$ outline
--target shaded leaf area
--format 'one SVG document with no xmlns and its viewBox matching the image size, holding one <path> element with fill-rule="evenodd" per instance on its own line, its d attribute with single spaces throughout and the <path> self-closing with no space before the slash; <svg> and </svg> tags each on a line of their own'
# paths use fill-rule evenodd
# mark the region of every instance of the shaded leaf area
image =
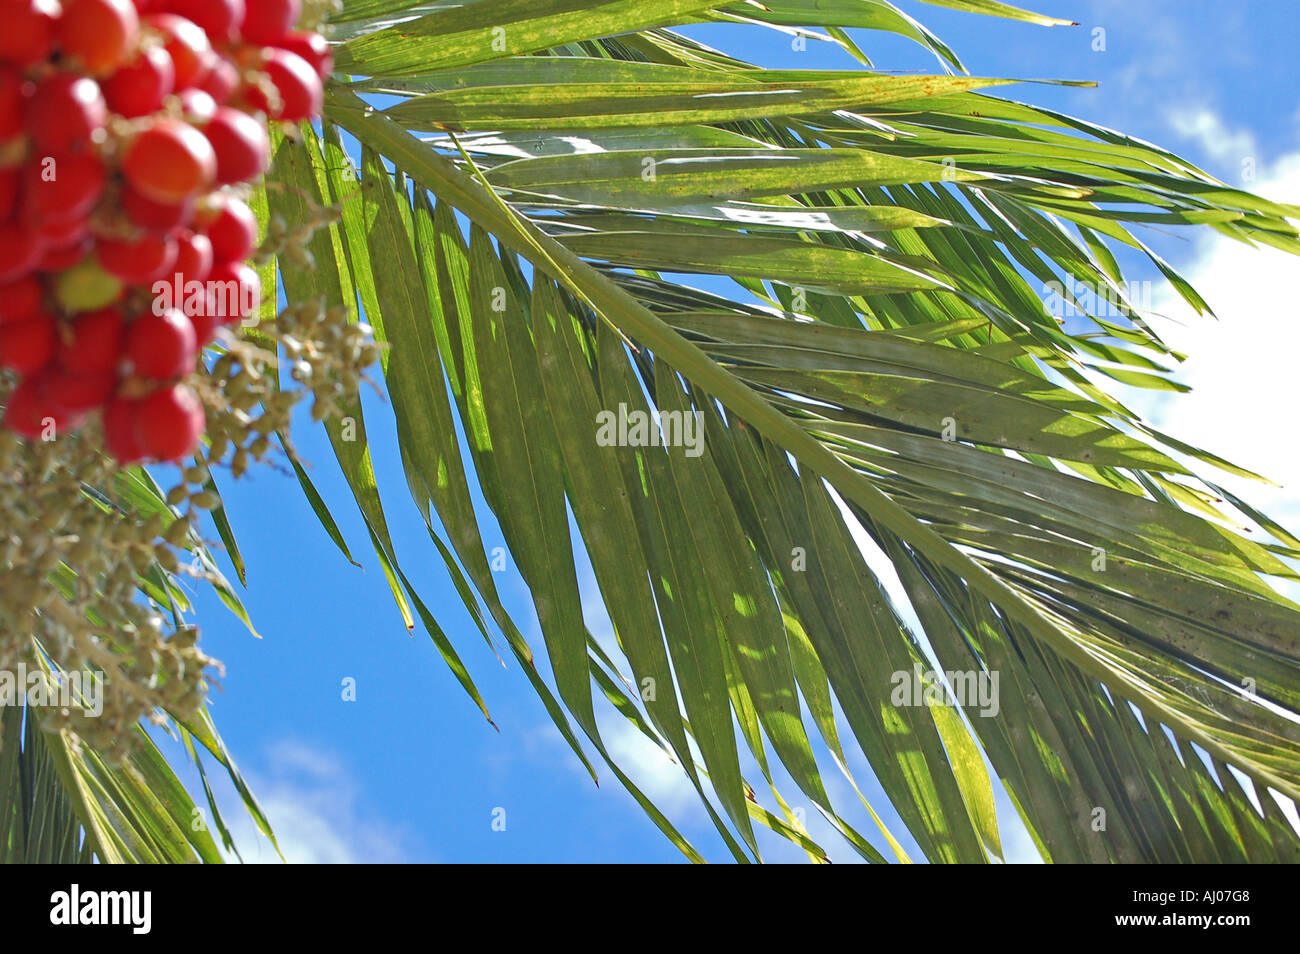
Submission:
<svg viewBox="0 0 1300 954">
<path fill-rule="evenodd" d="M 139 745 L 125 761 L 113 764 L 69 733 L 42 730 L 39 707 L 9 705 L 0 711 L 0 864 L 189 863 L 223 863 L 226 852 L 235 851 L 233 840 L 213 797 L 196 745 L 204 748 L 226 768 L 259 827 L 275 843 L 268 823 L 239 775 L 205 712 L 189 726 L 174 726 L 199 770 L 207 799 L 204 809 L 199 807 L 152 738 L 141 726 Z"/>
</svg>

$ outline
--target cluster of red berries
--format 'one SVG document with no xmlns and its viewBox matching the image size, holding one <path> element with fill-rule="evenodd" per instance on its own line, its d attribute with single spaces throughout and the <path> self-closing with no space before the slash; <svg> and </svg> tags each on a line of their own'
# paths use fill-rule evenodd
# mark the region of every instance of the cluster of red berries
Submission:
<svg viewBox="0 0 1300 954">
<path fill-rule="evenodd" d="M 299 0 L 0 0 L 0 366 L 20 376 L 5 409 L 3 426 L 32 440 L 79 428 L 96 411 L 102 412 L 105 451 L 121 462 L 178 460 L 194 449 L 205 428 L 204 406 L 184 381 L 219 328 L 239 324 L 256 309 L 261 290 L 257 273 L 247 263 L 257 244 L 258 221 L 235 187 L 259 179 L 269 164 L 268 122 L 297 122 L 318 117 L 332 60 L 328 43 L 318 33 L 295 30 L 303 10 Z"/>
</svg>

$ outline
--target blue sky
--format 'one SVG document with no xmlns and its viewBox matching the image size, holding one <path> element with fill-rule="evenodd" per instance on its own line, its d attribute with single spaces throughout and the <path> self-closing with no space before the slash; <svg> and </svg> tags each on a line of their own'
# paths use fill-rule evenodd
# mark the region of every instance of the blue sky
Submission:
<svg viewBox="0 0 1300 954">
<path fill-rule="evenodd" d="M 291 861 L 682 861 L 607 771 L 597 789 L 558 737 L 520 672 L 502 667 L 484 645 L 447 580 L 405 488 L 390 418 L 378 396 L 368 397 L 368 419 L 378 478 L 402 563 L 469 666 L 501 731 L 491 728 L 452 678 L 423 631 L 406 634 L 326 441 L 304 416 L 294 438 L 364 571 L 348 565 L 326 536 L 291 477 L 266 468 L 221 488 L 249 570 L 243 598 L 263 638 L 255 640 L 208 595 L 198 594 L 205 645 L 229 670 L 211 708 L 229 746 L 267 809 Z M 1057 0 L 1034 8 L 1080 21 L 1080 27 L 1047 29 L 907 2 L 906 8 L 953 46 L 974 75 L 1098 80 L 1097 90 L 1028 85 L 1003 89 L 1002 95 L 1051 106 L 1172 148 L 1223 179 L 1300 202 L 1300 82 L 1294 66 L 1300 19 L 1294 0 L 1226 4 L 1209 0 Z M 1156 307 L 1181 323 L 1172 329 L 1196 354 L 1184 374 L 1199 390 L 1178 408 L 1143 397 L 1153 417 L 1215 450 L 1265 470 L 1281 484 L 1300 475 L 1290 424 L 1241 413 L 1287 397 L 1284 358 L 1298 346 L 1295 297 L 1281 294 L 1297 268 L 1278 254 L 1244 255 L 1214 238 L 1184 234 L 1148 236 L 1159 252 L 1195 278 L 1225 320 L 1208 330 L 1178 309 L 1145 261 L 1131 261 L 1131 279 L 1156 283 Z M 634 767 L 636 777 L 711 861 L 727 857 L 706 818 L 675 775 L 619 730 L 609 741 Z M 698 39 L 768 66 L 852 69 L 854 61 L 828 44 L 813 42 L 797 53 L 784 34 L 744 27 L 716 26 L 690 30 Z M 890 35 L 858 33 L 878 69 L 938 70 L 926 51 Z M 249 860 L 270 860 L 227 791 L 223 799 Z M 1250 494 L 1300 524 L 1300 496 L 1285 490 Z M 1032 855 L 1010 814 L 1003 810 L 1004 838 L 1017 861 Z M 526 593 L 509 570 L 497 580 L 521 623 Z M 1264 340 L 1275 343 L 1276 371 L 1242 364 Z M 800 860 L 802 853 L 774 840 L 763 843 L 775 860 Z M 481 514 L 487 547 L 502 542 L 489 516 Z M 836 778 L 831 791 L 846 806 L 856 799 Z M 356 680 L 357 701 L 342 701 L 342 682 Z M 505 831 L 492 830 L 497 809 L 505 810 Z M 866 835 L 871 822 L 851 816 Z"/>
</svg>

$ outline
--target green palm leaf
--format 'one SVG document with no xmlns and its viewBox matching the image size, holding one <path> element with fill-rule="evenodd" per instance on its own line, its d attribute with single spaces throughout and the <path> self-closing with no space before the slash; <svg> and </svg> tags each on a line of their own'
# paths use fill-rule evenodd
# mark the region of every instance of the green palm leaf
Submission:
<svg viewBox="0 0 1300 954">
<path fill-rule="evenodd" d="M 688 4 L 573 4 L 424 11 L 384 26 L 366 5 L 349 5 L 341 57 L 353 90 L 331 90 L 325 141 L 337 161 L 362 144 L 359 174 L 297 146 L 294 169 L 316 164 L 323 202 L 362 192 L 364 214 L 345 216 L 331 244 L 385 261 L 364 312 L 394 346 L 387 370 L 410 489 L 427 520 L 435 513 L 504 636 L 519 643 L 493 591 L 465 489 L 478 479 L 534 598 L 561 702 L 599 751 L 591 678 L 608 691 L 608 674 L 586 639 L 564 512 L 570 508 L 634 683 L 666 687 L 650 701 L 619 697 L 622 711 L 670 751 L 755 856 L 739 742 L 767 775 L 769 746 L 797 786 L 854 843 L 870 848 L 829 803 L 813 751 L 838 748 L 836 702 L 885 793 L 929 859 L 983 860 L 999 843 L 983 749 L 1046 855 L 1055 860 L 1227 858 L 1249 853 L 1230 774 L 1214 780 L 1190 744 L 1284 795 L 1297 793 L 1295 692 L 1297 609 L 1267 586 L 1266 576 L 1294 577 L 1288 535 L 1265 547 L 1226 527 L 1197 471 L 1219 460 L 1159 435 L 1094 383 L 1098 372 L 1131 384 L 1177 389 L 1159 358 L 1178 360 L 1138 316 L 1077 331 L 1056 321 L 1033 286 L 1075 276 L 1125 299 L 1109 239 L 1146 250 L 1125 224 L 1208 224 L 1295 250 L 1294 210 L 1227 188 L 1165 151 L 1057 114 L 964 91 L 991 81 L 758 70 L 663 29 L 701 15 Z M 954 710 L 884 706 L 891 678 L 932 654 L 947 668 L 1000 672 L 1003 717 L 962 719 Z M 592 421 L 616 407 L 702 413 L 708 436 L 698 461 L 653 449 L 599 448 Z M 776 25 L 900 27 L 892 7 L 872 3 L 879 20 L 835 19 L 831 5 L 788 4 L 727 11 Z M 861 554 L 848 512 L 890 557 L 922 626 L 914 633 Z M 697 291 L 676 274 L 730 277 L 757 301 Z M 504 50 L 454 44 L 497 26 L 513 39 Z M 1102 837 L 1089 828 L 1093 806 L 1107 806 L 1112 822 Z M 1049 22 L 993 3 L 949 5 Z M 1198 308 L 1197 293 L 1151 252 L 1155 263 Z M 789 553 L 813 553 L 807 572 L 791 572 Z M 618 36 L 601 39 L 603 16 L 618 13 Z M 466 436 L 466 459 L 454 439 L 453 406 Z M 1259 695 L 1244 697 L 1231 686 L 1248 676 Z M 806 735 L 804 704 L 822 738 Z M 1158 724 L 1181 741 L 1175 755 Z"/>
</svg>

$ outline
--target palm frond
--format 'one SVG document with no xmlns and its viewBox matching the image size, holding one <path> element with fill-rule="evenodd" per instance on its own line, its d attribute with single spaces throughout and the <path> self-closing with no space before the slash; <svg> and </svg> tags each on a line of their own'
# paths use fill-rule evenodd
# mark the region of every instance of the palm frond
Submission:
<svg viewBox="0 0 1300 954">
<path fill-rule="evenodd" d="M 1229 187 L 1164 149 L 1058 113 L 976 92 L 1006 79 L 762 70 L 669 29 L 717 19 L 800 27 L 880 29 L 907 35 L 959 70 L 943 42 L 888 3 L 703 5 L 688 1 L 416 4 L 359 0 L 334 25 L 342 79 L 330 88 L 323 134 L 279 143 L 270 206 L 288 217 L 299 200 L 343 207 L 342 221 L 313 240 L 314 272 L 279 261 L 286 292 L 354 307 L 392 347 L 384 367 L 412 499 L 482 636 L 503 638 L 572 747 L 591 769 L 578 732 L 609 762 L 597 716 L 601 696 L 678 761 L 737 859 L 760 858 L 755 819 L 821 858 L 775 785 L 769 748 L 802 795 L 868 861 L 907 854 L 867 802 L 881 833 L 866 838 L 827 793 L 816 754 L 824 750 L 848 773 L 837 712 L 908 833 L 928 860 L 982 861 L 1002 855 L 987 758 L 1045 857 L 1054 861 L 1295 860 L 1300 844 L 1269 794 L 1300 795 L 1299 610 L 1268 582 L 1296 578 L 1297 539 L 1213 484 L 1209 469 L 1244 470 L 1159 432 L 1109 392 L 1103 381 L 1177 391 L 1174 353 L 1131 303 L 1114 248 L 1138 249 L 1198 311 L 1209 306 L 1135 231 L 1206 224 L 1234 238 L 1300 252 L 1293 220 L 1300 211 Z M 488 712 L 456 650 L 399 569 L 361 427 L 358 440 L 333 442 L 409 627 L 417 616 L 476 703 Z M 532 595 L 555 685 L 548 685 L 497 591 L 471 501 L 480 488 Z M 895 676 L 918 668 L 999 675 L 1000 714 L 890 703 Z M 706 432 L 699 457 L 657 447 L 604 447 L 596 440 L 598 414 L 616 410 L 700 416 Z M 574 546 L 590 561 L 622 658 L 592 638 L 584 623 Z M 1063 322 L 1044 299 L 1050 287 L 1068 300 L 1077 279 L 1121 313 L 1075 299 L 1081 317 Z M 1047 24 L 1066 23 L 996 3 L 951 1 L 940 5 Z M 889 559 L 908 599 L 898 604 L 863 551 L 866 539 Z M 753 760 L 785 818 L 762 808 L 742 766 Z M 632 793 L 689 858 L 700 856 L 634 786 Z M 690 275 L 730 279 L 731 294 L 694 288 Z M 1243 513 L 1270 542 L 1239 531 Z"/>
</svg>

